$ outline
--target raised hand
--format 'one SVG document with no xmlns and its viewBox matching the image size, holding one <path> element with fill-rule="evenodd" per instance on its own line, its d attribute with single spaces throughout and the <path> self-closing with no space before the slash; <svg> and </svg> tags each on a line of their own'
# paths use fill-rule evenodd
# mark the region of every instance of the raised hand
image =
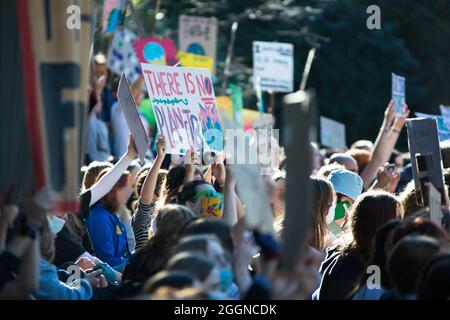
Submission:
<svg viewBox="0 0 450 320">
<path fill-rule="evenodd" d="M 164 135 L 160 135 L 162 134 L 158 135 L 156 144 L 157 148 L 157 154 L 162 158 L 164 158 L 166 154 L 166 144 Z"/>
</svg>

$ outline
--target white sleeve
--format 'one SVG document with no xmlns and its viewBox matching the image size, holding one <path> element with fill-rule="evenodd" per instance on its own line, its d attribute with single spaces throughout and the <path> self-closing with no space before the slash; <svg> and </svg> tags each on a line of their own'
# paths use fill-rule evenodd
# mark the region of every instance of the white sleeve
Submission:
<svg viewBox="0 0 450 320">
<path fill-rule="evenodd" d="M 91 197 L 90 206 L 94 204 L 104 196 L 111 190 L 122 175 L 126 170 L 133 159 L 132 159 L 125 153 L 112 169 L 106 174 L 95 184 L 89 189 L 91 192 Z"/>
</svg>

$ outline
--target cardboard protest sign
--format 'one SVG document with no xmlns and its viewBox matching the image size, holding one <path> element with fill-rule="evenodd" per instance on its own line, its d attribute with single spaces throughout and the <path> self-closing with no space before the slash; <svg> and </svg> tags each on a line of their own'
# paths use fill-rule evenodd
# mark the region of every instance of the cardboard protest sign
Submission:
<svg viewBox="0 0 450 320">
<path fill-rule="evenodd" d="M 200 55 L 212 57 L 214 61 L 216 58 L 216 53 L 217 33 L 218 23 L 216 17 L 201 17 L 180 15 L 179 20 L 179 50 L 197 55 Z"/>
<path fill-rule="evenodd" d="M 127 80 L 126 76 L 122 74 L 119 84 L 117 94 L 120 105 L 122 109 L 128 126 L 131 134 L 133 138 L 141 161 L 145 161 L 145 156 L 150 145 L 150 141 L 147 133 L 143 125 L 139 114 L 137 111 L 136 105 Z"/>
<path fill-rule="evenodd" d="M 312 225 L 312 196 L 311 185 L 309 181 L 312 170 L 312 154 L 310 142 L 313 138 L 309 135 L 314 131 L 312 119 L 314 112 L 315 105 L 313 92 L 307 92 L 300 91 L 287 95 L 284 99 L 285 108 L 284 109 L 285 141 L 287 168 L 286 179 L 286 208 L 284 222 L 284 230 L 282 239 L 283 247 L 282 267 L 286 269 L 290 269 L 294 268 L 309 229 Z"/>
<path fill-rule="evenodd" d="M 440 105 L 440 109 L 444 124 L 446 128 L 450 128 L 450 107 L 448 106 Z"/>
<path fill-rule="evenodd" d="M 174 43 L 171 39 L 167 38 L 158 38 L 153 37 L 149 38 L 143 38 L 136 40 L 133 44 L 138 58 L 140 62 L 144 63 L 148 63 L 162 65 L 169 65 L 173 66 L 177 63 L 176 52 L 176 47 Z"/>
<path fill-rule="evenodd" d="M 213 75 L 214 65 L 214 60 L 212 57 L 193 54 L 191 53 L 179 51 L 176 56 L 177 56 L 182 67 L 207 68 Z"/>
<path fill-rule="evenodd" d="M 442 213 L 441 206 L 441 195 L 437 189 L 436 189 L 432 183 L 428 183 L 427 185 L 428 189 L 428 199 L 430 215 L 430 219 L 438 225 L 441 226 L 442 222 L 441 211 Z"/>
<path fill-rule="evenodd" d="M 293 92 L 293 69 L 294 65 L 293 60 L 293 45 L 288 43 L 267 42 L 255 41 L 253 44 L 253 66 L 254 88 L 257 89 L 258 85 L 258 76 L 260 80 L 259 85 L 262 91 L 285 92 Z"/>
<path fill-rule="evenodd" d="M 123 19 L 123 11 L 125 7 L 127 0 L 104 0 L 103 12 L 102 17 L 102 30 L 107 33 L 111 33 L 116 31 L 116 27 L 122 23 Z"/>
<path fill-rule="evenodd" d="M 394 103 L 394 111 L 397 116 L 401 116 L 404 114 L 405 94 L 405 78 L 392 73 L 392 88 L 391 92 L 392 96 L 392 99 Z"/>
<path fill-rule="evenodd" d="M 10 99 L 9 92 L 20 98 L 13 108 L 0 108 L 0 119 L 16 120 L 14 127 L 25 122 L 27 127 L 19 127 L 21 131 L 7 131 L 9 139 L 17 139 L 24 144 L 26 151 L 20 154 L 15 152 L 23 151 L 21 147 L 12 144 L 8 150 L 15 156 L 16 165 L 21 165 L 14 171 L 10 164 L 6 168 L 14 173 L 13 182 L 20 178 L 21 171 L 28 172 L 37 189 L 47 185 L 56 193 L 56 203 L 53 209 L 57 212 L 77 211 L 78 195 L 80 188 L 80 169 L 84 155 L 84 146 L 88 108 L 87 104 L 90 66 L 89 55 L 92 41 L 93 19 L 93 1 L 78 1 L 81 17 L 81 32 L 66 28 L 67 8 L 75 3 L 71 0 L 22 0 L 12 2 L 8 10 L 2 10 L 2 17 L 14 17 L 14 25 L 6 26 L 7 22 L 2 20 L 2 29 L 6 31 L 8 45 L 2 48 L 2 53 L 12 61 L 13 70 L 9 69 L 8 63 L 4 63 L 2 67 L 3 99 Z M 14 109 L 14 113 L 25 120 L 5 117 L 6 109 Z M 0 183 L 8 182 L 2 174 Z M 25 161 L 18 161 L 17 156 L 22 156 Z M 7 158 L 6 153 L 0 158 Z M 22 182 L 17 181 L 16 187 Z M 5 81 L 4 76 L 10 78 Z"/>
<path fill-rule="evenodd" d="M 184 154 L 192 146 L 197 151 L 201 150 L 206 151 L 223 152 L 223 131 L 220 116 L 216 105 L 215 96 L 210 74 L 207 69 L 198 69 L 155 65 L 142 63 L 142 69 L 147 89 L 153 108 L 157 124 L 158 131 L 166 137 L 166 152 L 170 154 Z"/>
<path fill-rule="evenodd" d="M 256 159 L 256 146 L 250 143 L 250 139 L 245 139 L 244 133 L 242 129 L 237 129 L 236 125 L 227 117 L 225 113 L 221 113 L 226 130 L 227 140 L 226 158 L 227 164 L 236 180 L 236 186 L 239 197 L 245 208 L 245 213 L 244 218 L 247 226 L 251 229 L 259 230 L 260 232 L 273 234 L 273 216 L 271 207 L 268 198 L 263 177 L 259 165 L 249 159 Z M 239 161 L 238 159 L 244 152 L 249 157 L 244 157 L 246 161 Z M 235 138 L 242 143 L 231 143 Z"/>
<path fill-rule="evenodd" d="M 429 182 L 433 184 L 441 193 L 443 201 L 445 201 L 444 192 L 444 182 L 442 170 L 443 170 L 437 130 L 437 123 L 435 119 L 430 119 L 421 118 L 417 119 L 407 119 L 408 143 L 411 157 L 411 161 L 416 193 L 416 198 L 419 205 L 427 205 L 428 200 L 425 188 L 425 184 Z"/>
<path fill-rule="evenodd" d="M 125 28 L 115 33 L 112 42 L 108 55 L 107 65 L 110 70 L 115 74 L 121 76 L 123 72 L 131 83 L 137 80 L 141 73 L 140 65 L 132 44 L 138 37 L 132 32 Z"/>
<path fill-rule="evenodd" d="M 320 131 L 321 143 L 326 146 L 333 148 L 340 149 L 346 149 L 346 140 L 345 125 L 341 123 L 331 119 L 321 116 L 320 119 Z"/>
<path fill-rule="evenodd" d="M 443 117 L 438 115 L 433 115 L 417 112 L 415 112 L 415 115 L 420 118 L 427 118 L 436 119 L 438 127 L 439 141 L 442 142 L 448 140 L 450 140 L 450 127 L 446 127 Z"/>
</svg>

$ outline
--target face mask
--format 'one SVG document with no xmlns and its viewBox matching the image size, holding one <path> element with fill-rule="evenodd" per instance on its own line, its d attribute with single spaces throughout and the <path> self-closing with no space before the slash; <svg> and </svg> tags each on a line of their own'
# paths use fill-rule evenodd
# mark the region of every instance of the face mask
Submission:
<svg viewBox="0 0 450 320">
<path fill-rule="evenodd" d="M 58 234 L 62 229 L 66 221 L 56 216 L 51 216 L 53 217 L 49 218 L 49 224 L 53 234 Z"/>
<path fill-rule="evenodd" d="M 336 205 L 334 220 L 339 220 L 345 217 L 346 213 L 349 209 L 351 206 L 350 202 L 349 201 L 345 201 L 343 202 L 338 202 Z"/>
<path fill-rule="evenodd" d="M 222 291 L 223 292 L 228 293 L 228 292 L 230 289 L 233 282 L 233 272 L 230 266 L 223 268 L 221 268 L 220 273 L 220 287 Z"/>
<path fill-rule="evenodd" d="M 335 217 L 336 204 L 337 203 L 333 202 L 333 205 L 330 207 L 326 216 L 326 224 L 329 224 L 333 222 Z"/>
</svg>

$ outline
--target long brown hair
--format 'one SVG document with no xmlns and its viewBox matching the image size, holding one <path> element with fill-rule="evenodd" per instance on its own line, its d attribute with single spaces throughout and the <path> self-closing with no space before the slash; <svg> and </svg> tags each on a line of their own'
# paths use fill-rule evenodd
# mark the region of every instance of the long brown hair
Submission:
<svg viewBox="0 0 450 320">
<path fill-rule="evenodd" d="M 195 216 L 191 210 L 185 206 L 170 204 L 161 208 L 156 217 L 156 234 L 148 240 L 148 242 L 135 253 L 127 264 L 122 277 L 123 282 L 134 281 L 142 283 L 155 274 L 163 269 L 171 256 L 171 252 L 172 247 L 176 242 L 181 231 L 189 221 L 191 221 Z"/>
<path fill-rule="evenodd" d="M 353 238 L 352 242 L 345 248 L 345 252 L 351 252 L 356 253 L 364 264 L 368 262 L 372 254 L 375 236 L 379 228 L 385 223 L 393 219 L 396 219 L 397 214 L 397 210 L 402 208 L 398 199 L 393 195 L 385 191 L 376 190 L 378 191 L 370 191 L 363 194 L 356 200 L 352 207 L 350 212 L 351 222 L 351 226 Z"/>
<path fill-rule="evenodd" d="M 128 180 L 131 174 L 127 171 L 126 170 L 113 187 L 99 202 L 104 205 L 107 210 L 112 213 L 116 213 L 120 210 L 120 205 L 118 202 L 116 193 L 118 189 L 122 188 L 128 184 Z M 110 168 L 104 168 L 99 174 L 96 179 L 95 184 L 107 173 L 112 169 Z"/>
<path fill-rule="evenodd" d="M 310 245 L 319 251 L 323 251 L 325 248 L 325 237 L 327 233 L 327 227 L 326 223 L 325 216 L 333 202 L 335 202 L 336 196 L 332 186 L 330 182 L 322 178 L 316 177 L 311 177 L 310 182 L 314 199 L 312 209 L 312 213 L 313 229 L 311 234 Z"/>
</svg>

